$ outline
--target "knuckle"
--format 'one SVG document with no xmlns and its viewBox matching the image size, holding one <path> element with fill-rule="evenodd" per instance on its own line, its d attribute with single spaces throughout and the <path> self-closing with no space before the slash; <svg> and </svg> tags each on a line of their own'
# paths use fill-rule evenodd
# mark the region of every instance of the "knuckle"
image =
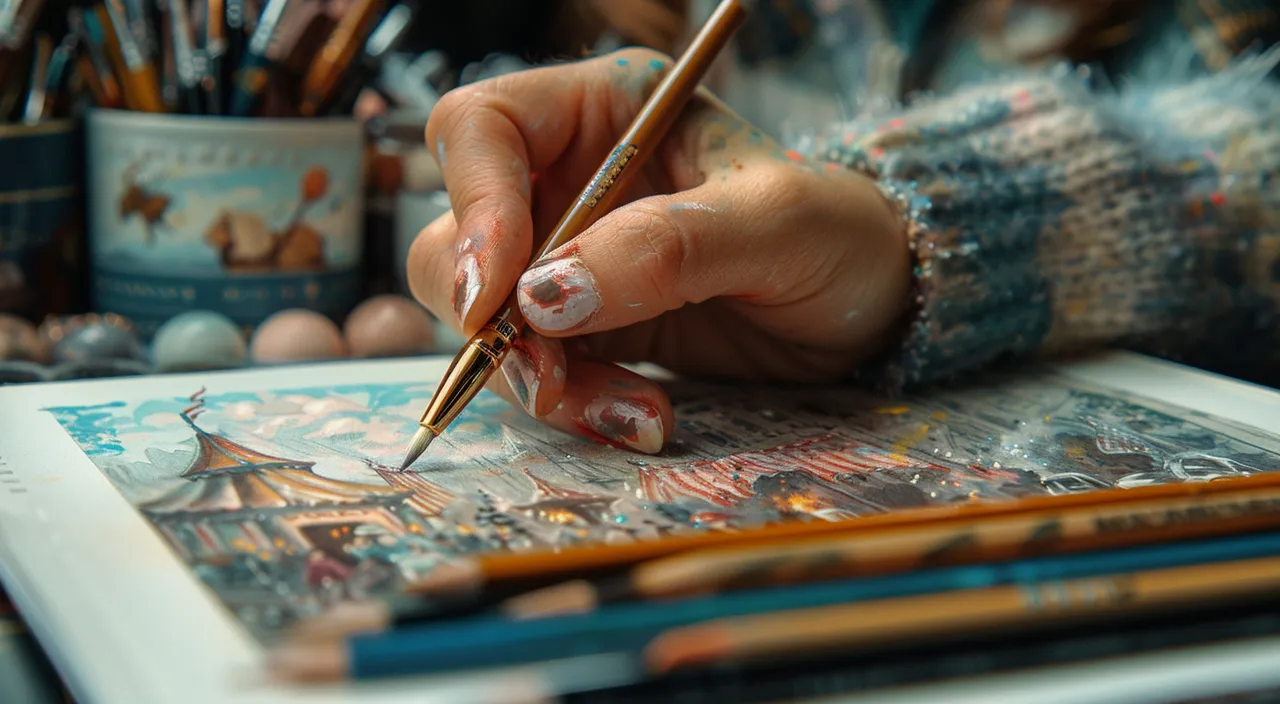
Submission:
<svg viewBox="0 0 1280 704">
<path fill-rule="evenodd" d="M 812 175 L 786 164 L 768 162 L 761 166 L 759 176 L 761 182 L 759 192 L 764 201 L 761 205 L 770 210 L 793 207 L 808 200 L 813 193 Z"/>
<path fill-rule="evenodd" d="M 464 123 L 470 113 L 476 109 L 478 99 L 474 87 L 468 85 L 467 89 L 456 88 L 447 92 L 440 98 L 432 109 L 426 125 L 425 133 L 428 145 L 434 147 L 432 135 L 438 136 L 455 130 Z"/>
<path fill-rule="evenodd" d="M 694 252 L 693 243 L 686 229 L 667 215 L 646 206 L 638 210 L 624 229 L 622 235 L 631 234 L 637 236 L 639 251 L 635 261 L 652 295 L 669 306 L 678 305 L 682 299 L 681 292 L 685 290 L 684 279 L 691 269 L 690 265 Z"/>
</svg>

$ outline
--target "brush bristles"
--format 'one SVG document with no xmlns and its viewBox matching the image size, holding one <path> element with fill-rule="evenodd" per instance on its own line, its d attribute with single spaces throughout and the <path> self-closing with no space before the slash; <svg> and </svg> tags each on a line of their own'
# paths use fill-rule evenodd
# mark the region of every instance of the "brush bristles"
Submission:
<svg viewBox="0 0 1280 704">
<path fill-rule="evenodd" d="M 416 461 L 425 451 L 436 437 L 428 428 L 420 427 L 413 437 L 408 451 L 405 458 L 400 467 L 400 471 L 404 471 Z"/>
</svg>

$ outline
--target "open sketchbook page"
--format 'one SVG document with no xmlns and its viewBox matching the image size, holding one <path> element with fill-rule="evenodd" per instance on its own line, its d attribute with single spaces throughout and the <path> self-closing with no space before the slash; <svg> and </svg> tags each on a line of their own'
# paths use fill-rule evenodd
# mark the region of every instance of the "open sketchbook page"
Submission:
<svg viewBox="0 0 1280 704">
<path fill-rule="evenodd" d="M 0 523 L 5 577 L 20 604 L 39 612 L 32 620 L 78 691 L 87 695 L 155 692 L 160 699 L 207 691 L 211 701 L 281 697 L 255 685 L 252 667 L 265 646 L 295 619 L 321 612 L 337 601 L 385 596 L 451 558 L 478 552 L 659 539 L 666 534 L 737 529 L 775 520 L 830 520 L 915 507 L 1210 478 L 1280 469 L 1280 407 L 1272 392 L 1128 355 L 890 403 L 843 389 L 779 390 L 682 382 L 670 384 L 679 424 L 671 448 L 661 457 L 644 457 L 548 431 L 492 395 L 481 397 L 407 474 L 393 471 L 446 360 L 361 363 L 0 389 L 6 422 L 0 430 Z M 382 688 L 391 697 L 401 688 L 420 702 L 432 691 L 440 701 L 500 701 L 557 690 L 560 677 L 627 678 L 627 671 L 596 664 L 568 663 L 557 673 L 534 668 L 498 677 L 464 676 Z M 611 409 L 621 432 L 635 428 L 626 404 Z M 329 692 L 368 701 L 372 691 Z"/>
</svg>

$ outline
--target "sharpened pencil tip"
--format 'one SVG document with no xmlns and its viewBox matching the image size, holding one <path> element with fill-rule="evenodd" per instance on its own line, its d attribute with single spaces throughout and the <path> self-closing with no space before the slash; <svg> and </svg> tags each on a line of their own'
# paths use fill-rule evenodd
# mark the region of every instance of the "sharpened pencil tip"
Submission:
<svg viewBox="0 0 1280 704">
<path fill-rule="evenodd" d="M 422 579 L 409 584 L 406 588 L 406 592 L 420 595 L 441 597 L 446 596 L 458 596 L 473 593 L 484 585 L 483 572 L 477 562 L 466 560 L 459 562 L 442 564 L 434 569 Z"/>
<path fill-rule="evenodd" d="M 376 601 L 368 602 L 340 602 L 318 616 L 298 622 L 289 632 L 287 638 L 290 643 L 315 643 L 339 640 L 356 633 L 380 631 L 390 625 L 391 615 L 389 607 L 384 603 Z"/>
<path fill-rule="evenodd" d="M 425 451 L 436 437 L 430 430 L 424 427 L 420 427 L 413 437 L 408 451 L 400 467 L 400 471 L 404 471 L 416 461 Z"/>
<path fill-rule="evenodd" d="M 530 619 L 590 612 L 599 606 L 599 599 L 595 587 L 586 580 L 574 580 L 511 598 L 502 605 L 501 610 L 514 619 Z"/>
<path fill-rule="evenodd" d="M 272 651 L 268 657 L 268 666 L 270 675 L 273 680 L 282 683 L 336 682 L 346 678 L 349 664 L 344 642 L 339 642 L 314 644 L 285 644 Z"/>
</svg>

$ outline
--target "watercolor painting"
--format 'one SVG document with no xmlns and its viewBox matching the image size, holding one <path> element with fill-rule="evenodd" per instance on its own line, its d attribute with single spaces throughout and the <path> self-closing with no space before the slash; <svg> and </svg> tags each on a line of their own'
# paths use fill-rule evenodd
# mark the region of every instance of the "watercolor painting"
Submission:
<svg viewBox="0 0 1280 704">
<path fill-rule="evenodd" d="M 733 530 L 780 520 L 831 520 L 913 507 L 1211 478 L 1280 469 L 1279 442 L 1255 429 L 1152 401 L 1123 397 L 1045 374 L 1008 383 L 887 403 L 849 390 L 781 390 L 681 382 L 670 385 L 679 425 L 670 447 L 659 457 L 642 456 L 573 438 L 542 427 L 492 394 L 481 395 L 408 473 L 394 470 L 432 388 L 424 384 L 358 384 L 285 389 L 197 389 L 173 398 L 124 398 L 107 404 L 46 409 L 179 557 L 256 638 L 268 643 L 292 620 L 320 612 L 341 600 L 386 597 L 450 559 L 483 551 L 546 549 L 586 543 L 613 544 L 693 531 Z"/>
</svg>

